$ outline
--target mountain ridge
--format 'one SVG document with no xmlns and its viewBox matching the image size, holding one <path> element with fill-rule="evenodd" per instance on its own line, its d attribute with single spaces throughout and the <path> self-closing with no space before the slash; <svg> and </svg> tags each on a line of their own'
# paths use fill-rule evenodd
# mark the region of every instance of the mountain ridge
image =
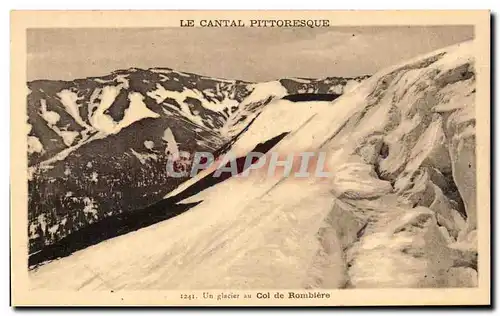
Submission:
<svg viewBox="0 0 500 316">
<path fill-rule="evenodd" d="M 32 136 L 29 140 L 30 165 L 45 160 L 64 148 L 69 147 L 79 140 L 83 141 L 89 138 L 88 134 L 92 134 L 107 128 L 106 123 L 114 124 L 106 115 L 100 127 L 90 121 L 92 116 L 98 107 L 95 103 L 92 109 L 85 109 L 81 104 L 90 104 L 101 101 L 102 92 L 95 90 L 108 88 L 104 96 L 110 99 L 104 114 L 111 116 L 113 122 L 124 118 L 127 102 L 132 102 L 131 97 L 138 103 L 144 101 L 146 107 L 139 106 L 161 115 L 157 110 L 151 99 L 162 102 L 170 103 L 178 107 L 187 100 L 194 104 L 190 104 L 190 108 L 196 107 L 203 98 L 214 104 L 224 98 L 241 102 L 260 84 L 247 81 L 215 78 L 177 71 L 169 68 L 130 68 L 115 71 L 105 76 L 84 78 L 69 81 L 57 80 L 36 80 L 28 82 L 28 136 Z M 287 90 L 287 94 L 320 92 L 326 93 L 329 87 L 336 86 L 334 93 L 340 94 L 343 86 L 349 81 L 360 82 L 369 76 L 350 78 L 328 77 L 321 79 L 285 78 L 262 83 L 279 82 Z M 183 102 L 159 95 L 166 88 L 167 92 L 173 90 L 179 92 L 192 90 L 203 94 L 186 95 Z M 209 89 L 215 90 L 220 94 L 210 95 L 205 94 L 203 88 L 212 85 Z M 234 109 L 235 103 L 221 110 L 227 115 Z M 41 130 L 42 137 L 38 137 L 36 131 L 32 131 L 33 126 Z M 41 111 L 43 122 L 35 122 Z M 163 83 L 157 92 L 154 88 L 154 84 Z M 208 127 L 213 128 L 219 118 L 211 118 L 217 120 Z M 48 129 L 41 127 L 43 123 L 52 127 Z M 116 87 L 118 91 L 109 91 L 111 87 Z M 141 95 L 129 95 L 135 91 Z M 45 134 L 52 136 L 49 142 Z M 57 108 L 63 107 L 65 111 L 61 111 Z M 62 126 L 57 126 L 60 119 Z M 221 89 L 229 89 L 225 91 L 217 91 Z M 42 152 L 48 147 L 46 154 Z M 37 108 L 36 103 L 42 103 Z M 112 132 L 109 127 L 107 132 Z M 35 158 L 40 155 L 40 159 Z"/>
<path fill-rule="evenodd" d="M 165 168 L 168 158 L 181 152 L 193 153 L 199 151 L 219 153 L 221 148 L 234 141 L 268 104 L 287 95 L 306 93 L 328 93 L 341 94 L 346 88 L 350 89 L 365 78 L 350 79 L 331 77 L 323 79 L 283 79 L 260 83 L 251 83 L 239 80 L 225 80 L 176 71 L 168 68 L 154 68 L 146 69 L 132 68 L 127 70 L 118 70 L 106 76 L 66 81 L 33 81 L 28 83 L 28 133 L 30 252 L 37 251 L 83 227 L 119 213 L 142 209 L 156 202 L 185 180 L 168 177 Z M 186 168 L 190 162 L 184 159 L 175 164 L 176 168 Z"/>
</svg>

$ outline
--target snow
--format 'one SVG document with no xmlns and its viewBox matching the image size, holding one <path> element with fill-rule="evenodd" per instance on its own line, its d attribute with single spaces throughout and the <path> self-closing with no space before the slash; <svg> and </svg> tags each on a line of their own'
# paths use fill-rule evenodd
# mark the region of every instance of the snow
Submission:
<svg viewBox="0 0 500 316">
<path fill-rule="evenodd" d="M 149 69 L 151 72 L 158 73 L 167 73 L 167 74 L 172 72 L 172 70 L 171 69 L 163 68 L 151 68 Z"/>
<path fill-rule="evenodd" d="M 285 132 L 289 132 L 294 131 L 307 121 L 317 113 L 334 106 L 330 102 L 318 101 L 296 103 L 286 100 L 277 100 L 267 105 L 261 113 L 259 117 L 233 146 L 231 150 L 238 156 L 245 154 L 261 142 L 268 140 Z M 273 125 L 268 123 L 273 121 Z"/>
<path fill-rule="evenodd" d="M 177 92 L 169 92 L 169 97 L 172 97 L 177 101 L 181 108 L 182 115 L 189 120 L 194 123 L 200 126 L 205 126 L 202 118 L 199 116 L 191 114 L 188 104 L 184 103 L 184 98 L 182 98 L 182 94 L 181 94 Z M 167 106 L 171 109 L 178 112 L 177 107 L 176 107 L 167 103 Z"/>
<path fill-rule="evenodd" d="M 189 74 L 177 71 L 172 71 L 175 73 L 180 75 L 181 76 L 189 78 L 192 76 Z"/>
<path fill-rule="evenodd" d="M 406 99 L 393 101 L 409 80 L 393 80 L 387 89 L 380 91 L 379 79 L 407 63 L 383 70 L 333 102 L 291 103 L 285 100 L 276 101 L 268 105 L 248 130 L 231 148 L 238 154 L 245 154 L 256 145 L 284 132 L 291 132 L 271 150 L 283 154 L 300 151 L 315 151 L 328 152 L 327 169 L 334 172 L 329 179 L 268 177 L 261 173 L 252 173 L 246 178 L 231 178 L 208 188 L 181 202 L 203 201 L 196 206 L 173 218 L 106 241 L 77 252 L 70 256 L 44 265 L 31 272 L 32 289 L 43 288 L 99 290 L 180 289 L 232 289 L 341 288 L 347 279 L 352 287 L 426 287 L 447 286 L 457 280 L 445 273 L 452 265 L 451 254 L 454 250 L 447 246 L 451 238 L 445 238 L 437 223 L 438 212 L 422 206 L 409 207 L 399 202 L 390 182 L 378 178 L 373 165 L 364 162 L 356 152 L 369 135 L 379 135 L 392 146 L 401 145 L 405 148 L 391 148 L 389 156 L 379 167 L 394 171 L 409 162 L 415 163 L 414 169 L 426 158 L 431 157 L 443 140 L 440 128 L 445 125 L 429 109 L 412 116 L 409 108 L 425 98 L 422 92 L 410 91 L 413 102 L 409 104 Z M 459 55 L 453 53 L 432 65 L 411 70 L 422 74 L 437 67 L 441 70 L 460 64 L 468 51 L 462 51 Z M 260 101 L 271 92 L 278 96 L 284 91 L 275 83 L 268 83 L 252 93 L 244 104 Z M 387 129 L 392 102 L 401 111 L 399 125 Z M 422 124 L 424 114 L 430 114 L 430 120 L 416 137 L 406 137 Z M 171 129 L 166 129 L 163 140 L 176 144 Z M 473 135 L 471 127 L 462 127 L 455 135 Z M 113 283 L 104 282 L 87 271 L 98 271 Z M 470 113 L 459 113 L 450 124 L 455 124 Z M 380 92 L 387 94 L 379 100 L 373 96 Z M 363 223 L 367 230 L 357 237 Z M 450 148 L 449 155 L 457 155 L 454 148 Z M 182 185 L 174 194 L 182 191 L 186 186 Z M 200 172 L 191 182 L 199 180 Z M 405 176 L 402 171 L 393 174 Z M 413 250 L 420 256 L 411 256 Z M 459 101 L 468 100 L 458 96 Z"/>
<path fill-rule="evenodd" d="M 114 134 L 115 133 L 127 126 L 137 121 L 141 120 L 145 118 L 156 118 L 161 117 L 157 113 L 149 109 L 144 102 L 144 96 L 137 92 L 132 92 L 134 93 L 129 93 L 128 97 L 130 101 L 129 107 L 125 110 L 125 114 L 123 119 L 116 125 Z"/>
<path fill-rule="evenodd" d="M 49 169 L 52 168 L 52 163 L 56 161 L 60 161 L 65 159 L 69 154 L 77 149 L 83 145 L 92 141 L 96 139 L 100 139 L 106 136 L 106 135 L 99 133 L 98 133 L 87 139 L 85 139 L 81 141 L 70 147 L 66 148 L 62 150 L 54 156 L 46 160 L 45 160 L 37 165 L 45 169 Z M 29 173 L 35 172 L 34 171 L 35 167 L 31 167 L 27 169 Z"/>
<path fill-rule="evenodd" d="M 132 154 L 137 158 L 138 158 L 141 163 L 141 164 L 145 164 L 150 159 L 157 160 L 158 158 L 156 154 L 146 153 L 140 153 L 136 151 L 133 149 L 131 149 Z"/>
<path fill-rule="evenodd" d="M 76 137 L 79 135 L 78 132 L 70 131 L 59 131 L 58 135 L 59 134 L 63 139 L 63 143 L 64 142 L 66 146 L 71 146 L 73 143 Z"/>
<path fill-rule="evenodd" d="M 28 136 L 27 143 L 28 150 L 27 148 L 27 150 L 29 154 L 38 153 L 43 153 L 44 151 L 43 145 L 42 144 L 38 138 L 34 136 Z"/>
<path fill-rule="evenodd" d="M 32 129 L 32 125 L 28 123 L 26 123 L 26 134 L 29 135 L 29 133 L 30 133 Z"/>
<path fill-rule="evenodd" d="M 99 98 L 102 92 L 102 88 L 96 88 L 92 93 L 89 99 L 88 111 L 87 120 L 90 122 L 92 122 L 92 117 L 94 114 L 95 109 L 98 108 L 99 104 L 97 102 L 96 104 L 96 99 Z"/>
<path fill-rule="evenodd" d="M 182 114 L 191 121 L 199 125 L 203 126 L 204 124 L 200 116 L 191 114 L 189 104 L 185 102 L 186 98 L 190 97 L 200 101 L 202 106 L 213 111 L 221 112 L 228 108 L 238 105 L 238 101 L 226 98 L 221 102 L 218 101 L 214 102 L 210 102 L 206 100 L 201 92 L 195 89 L 183 89 L 182 92 L 166 90 L 161 84 L 157 84 L 155 90 L 147 92 L 147 95 L 154 99 L 159 103 L 162 103 L 167 97 L 175 100 L 181 107 Z M 177 110 L 173 105 L 169 105 L 172 109 Z"/>
<path fill-rule="evenodd" d="M 106 86 L 102 89 L 101 96 L 101 101 L 92 116 L 91 119 L 92 126 L 97 130 L 103 132 L 107 134 L 112 134 L 115 130 L 115 123 L 112 118 L 104 113 L 113 103 L 118 95 L 121 89 L 120 87 L 112 86 Z"/>
<path fill-rule="evenodd" d="M 101 101 L 97 109 L 94 113 L 91 119 L 92 124 L 97 130 L 106 134 L 116 134 L 122 129 L 130 125 L 135 122 L 145 118 L 158 118 L 159 114 L 149 109 L 143 101 L 144 96 L 137 92 L 132 92 L 128 94 L 129 103 L 129 107 L 125 110 L 123 119 L 116 123 L 109 115 L 103 114 L 113 103 L 120 92 L 121 88 L 114 86 L 107 86 L 103 88 L 101 96 Z"/>
<path fill-rule="evenodd" d="M 57 231 L 59 227 L 59 224 L 57 224 L 53 226 L 48 229 L 48 230 L 51 234 L 55 234 Z"/>
<path fill-rule="evenodd" d="M 344 86 L 340 85 L 334 85 L 329 88 L 328 93 L 342 94 L 344 89 Z"/>
<path fill-rule="evenodd" d="M 177 160 L 180 156 L 180 155 L 177 142 L 170 128 L 167 128 L 164 132 L 162 139 L 167 143 L 167 145 L 165 149 L 165 154 L 170 154 L 173 160 Z"/>
<path fill-rule="evenodd" d="M 79 99 L 77 94 L 76 93 L 66 89 L 65 89 L 63 90 L 62 90 L 58 93 L 57 94 L 61 100 L 61 102 L 65 108 L 67 113 L 71 115 L 75 121 L 76 122 L 81 126 L 87 128 L 89 128 L 88 124 L 85 123 L 81 117 L 79 113 L 79 105 L 75 102 Z"/>
<path fill-rule="evenodd" d="M 60 117 L 60 115 L 56 112 L 47 110 L 46 100 L 42 99 L 40 100 L 41 108 L 40 106 L 41 114 L 42 118 L 50 125 L 54 125 L 59 121 Z"/>
<path fill-rule="evenodd" d="M 256 186 L 253 190 L 246 182 L 223 187 L 231 191 L 219 191 L 218 198 L 193 213 L 188 212 L 176 217 L 176 221 L 167 221 L 141 230 L 135 239 L 119 237 L 90 248 L 86 252 L 88 268 L 100 271 L 112 260 L 117 267 L 105 272 L 108 278 L 115 279 L 114 286 L 124 289 L 155 288 L 232 288 L 239 287 L 248 288 L 259 284 L 266 288 L 280 285 L 284 287 L 297 287 L 306 272 L 296 266 L 307 266 L 310 257 L 314 252 L 314 237 L 306 237 L 308 231 L 317 230 L 322 217 L 329 209 L 329 204 L 324 201 L 330 197 L 324 195 L 317 198 L 315 192 L 306 187 L 305 191 L 311 195 L 311 201 L 302 201 L 289 197 L 285 205 L 273 203 L 272 199 L 263 199 L 261 206 L 245 207 L 252 198 L 264 193 L 267 187 Z M 81 275 L 70 279 L 62 278 L 57 286 L 61 288 L 81 286 L 89 277 Z M 63 259 L 38 269 L 50 274 L 58 274 L 62 272 Z M 247 201 L 235 201 L 226 197 L 243 189 L 248 197 Z M 84 286 L 90 289 L 104 289 L 106 285 L 93 281 Z M 256 269 L 249 269 L 252 265 L 261 267 L 265 264 L 269 269 L 261 269 L 263 275 L 255 275 Z M 282 197 L 288 196 L 289 187 L 280 187 L 279 192 Z M 78 253 L 71 259 L 76 258 L 74 269 L 83 264 Z M 304 211 L 295 213 L 285 211 L 287 207 L 294 207 Z M 172 237 L 159 241 L 157 237 L 165 234 Z M 134 255 L 130 257 L 128 249 L 134 249 Z M 37 278 L 33 278 L 33 286 L 37 287 Z M 141 270 L 137 268 L 138 262 L 143 262 Z M 126 282 L 118 275 L 127 275 Z M 191 231 L 185 227 L 198 227 Z M 143 257 L 149 257 L 148 261 L 143 261 Z M 220 256 L 225 252 L 230 256 Z M 215 208 L 220 212 L 212 212 Z M 43 286 L 51 287 L 50 283 Z M 234 277 L 227 278 L 226 274 Z"/>
<path fill-rule="evenodd" d="M 241 181 L 231 179 L 203 192 L 192 199 L 201 199 L 208 194 L 212 197 L 196 208 L 195 212 L 186 212 L 170 220 L 140 230 L 140 234 L 120 236 L 84 250 L 92 269 L 101 270 L 111 257 L 117 268 L 105 271 L 109 277 L 127 274 L 127 281 L 118 278 L 115 286 L 133 289 L 148 287 L 163 288 L 246 288 L 259 285 L 266 288 L 287 287 L 303 287 L 302 282 L 308 272 L 307 267 L 316 250 L 316 237 L 307 233 L 318 230 L 324 217 L 330 209 L 333 202 L 328 186 L 307 185 L 310 179 L 295 181 L 285 180 L 270 196 L 267 192 L 281 179 L 275 178 L 262 178 L 257 175 Z M 262 114 L 264 119 L 271 120 L 280 116 L 287 105 L 295 106 L 297 112 L 288 115 L 278 122 L 286 125 L 284 130 L 303 126 L 308 117 L 299 114 L 309 108 L 304 104 L 291 104 L 284 99 Z M 339 110 L 333 111 L 323 120 L 330 128 L 355 111 L 355 107 L 339 106 Z M 58 287 L 81 286 L 85 279 L 83 275 L 73 280 L 62 280 Z M 271 121 L 263 137 L 271 137 L 280 132 L 279 125 Z M 42 267 L 38 271 L 62 271 L 61 263 L 67 258 Z M 136 262 L 145 256 L 149 258 L 144 269 L 136 269 Z M 86 284 L 88 288 L 98 289 L 105 285 L 93 282 Z M 259 136 L 256 127 L 253 136 L 248 138 L 249 143 L 257 141 Z M 232 199 L 227 197 L 238 195 L 238 192 L 245 192 L 244 199 Z M 327 102 L 316 104 L 325 111 L 332 105 Z M 76 265 L 83 264 L 78 253 L 73 256 Z M 299 195 L 290 196 L 289 192 L 299 189 L 303 192 Z M 126 249 L 134 249 L 134 257 L 128 257 Z M 172 236 L 158 243 L 159 235 Z M 332 117 L 339 117 L 338 121 L 330 124 Z M 305 142 L 308 148 L 311 142 L 308 138 Z M 304 131 L 302 137 L 294 137 L 300 140 L 308 131 Z M 197 227 L 191 231 L 185 227 Z M 146 243 L 155 247 L 143 247 Z M 151 272 L 146 272 L 153 267 L 157 267 Z M 105 260 L 96 261 L 99 256 Z M 259 266 L 259 273 L 254 269 Z"/>
<path fill-rule="evenodd" d="M 31 238 L 35 238 L 39 237 L 39 233 L 38 235 L 36 232 L 37 225 L 34 223 L 30 223 L 29 226 L 29 237 Z"/>
<path fill-rule="evenodd" d="M 98 83 L 107 83 L 110 81 L 108 80 L 104 80 L 100 78 L 94 78 L 93 80 Z"/>
<path fill-rule="evenodd" d="M 271 81 L 269 82 L 254 84 L 253 87 L 254 88 L 252 92 L 248 97 L 244 99 L 242 103 L 245 105 L 255 102 L 258 102 L 267 98 L 270 96 L 274 96 L 275 97 L 280 98 L 286 95 L 287 91 L 285 87 L 283 87 L 279 81 Z"/>
<path fill-rule="evenodd" d="M 219 130 L 223 138 L 230 139 L 235 136 L 253 120 L 259 113 L 259 111 L 250 111 L 246 108 L 255 103 L 262 103 L 270 98 L 278 99 L 281 98 L 287 94 L 287 90 L 283 87 L 279 81 L 272 81 L 250 85 L 246 86 L 249 91 L 252 91 L 249 96 L 244 99 L 238 106 L 237 110 L 230 115 L 224 125 Z M 241 120 L 244 116 L 246 119 Z"/>
<path fill-rule="evenodd" d="M 43 231 L 45 231 L 47 226 L 46 219 L 46 218 L 45 214 L 42 214 L 37 217 L 38 223 L 39 223 L 42 230 Z"/>
<path fill-rule="evenodd" d="M 168 90 L 165 89 L 160 83 L 156 84 L 156 90 L 148 91 L 146 94 L 150 97 L 154 99 L 158 104 L 162 103 L 168 96 Z"/>
<path fill-rule="evenodd" d="M 47 110 L 47 105 L 46 100 L 42 99 L 40 101 L 40 109 L 42 118 L 46 121 L 48 125 L 55 133 L 61 137 L 63 141 L 66 146 L 71 146 L 76 138 L 80 133 L 73 131 L 61 130 L 61 128 L 56 125 L 60 119 L 60 115 L 56 112 Z M 69 113 L 74 116 L 74 113 Z M 68 110 L 68 107 L 65 108 Z M 65 95 L 67 94 L 62 94 Z M 31 125 L 30 128 L 31 130 Z M 66 128 L 68 127 L 63 127 Z"/>
<path fill-rule="evenodd" d="M 276 100 L 267 105 L 262 112 L 259 117 L 239 139 L 235 142 L 228 153 L 236 157 L 240 157 L 245 155 L 259 144 L 275 137 L 285 132 L 294 131 L 310 119 L 317 113 L 333 106 L 330 102 L 320 101 L 304 102 L 299 105 L 287 100 Z M 189 179 L 167 195 L 166 198 L 177 194 L 214 170 L 213 168 L 209 168 L 200 172 L 194 177 Z"/>
<path fill-rule="evenodd" d="M 359 86 L 360 82 L 359 82 L 355 80 L 348 80 L 346 84 L 342 89 L 342 94 L 347 93 L 353 90 L 358 86 Z"/>
<path fill-rule="evenodd" d="M 431 155 L 433 151 L 438 151 L 440 147 L 446 150 L 444 147 L 445 146 L 446 138 L 443 132 L 441 127 L 444 121 L 439 116 L 433 120 L 429 126 L 422 135 L 421 134 L 414 147 L 410 155 L 414 159 L 411 159 L 406 167 L 406 170 L 416 170 L 424 161 L 427 158 Z M 444 164 L 449 164 L 449 158 L 447 162 L 443 157 L 447 157 L 444 155 L 439 155 L 438 160 L 445 160 L 440 162 Z M 445 170 L 446 166 L 440 166 L 439 170 Z"/>
<path fill-rule="evenodd" d="M 338 197 L 342 196 L 355 199 L 376 197 L 392 192 L 392 187 L 389 182 L 378 179 L 372 167 L 372 166 L 362 163 L 351 162 L 353 163 L 345 163 L 341 164 L 332 171 L 333 176 L 331 181 L 332 191 L 333 194 Z"/>
<path fill-rule="evenodd" d="M 155 145 L 153 141 L 147 140 L 145 142 L 144 140 L 144 145 L 147 149 L 151 149 L 150 150 L 154 148 Z"/>
<path fill-rule="evenodd" d="M 85 250 L 86 261 L 92 269 L 103 271 L 107 260 L 113 259 L 114 268 L 105 272 L 109 278 L 116 278 L 115 286 L 128 289 L 151 288 L 187 289 L 194 288 L 248 288 L 259 286 L 266 288 L 276 288 L 281 287 L 300 288 L 304 286 L 303 282 L 307 277 L 309 264 L 317 249 L 316 235 L 308 233 L 320 229 L 322 220 L 330 210 L 334 202 L 330 193 L 330 186 L 325 182 L 318 182 L 313 179 L 292 180 L 287 179 L 271 191 L 280 178 L 263 178 L 257 174 L 243 180 L 231 179 L 204 191 L 191 199 L 198 200 L 211 196 L 194 209 L 167 221 L 142 229 L 137 234 L 121 236 L 89 248 Z M 84 264 L 80 258 L 81 252 L 75 254 L 72 259 L 66 258 L 42 267 L 37 271 L 48 273 L 62 273 L 64 260 L 74 260 L 77 266 Z M 345 112 L 339 120 L 354 112 L 356 107 L 339 106 L 339 111 L 328 111 L 328 117 L 322 119 L 330 129 L 337 124 L 331 117 L 338 117 L 340 112 Z M 80 287 L 86 279 L 83 275 L 78 278 L 62 280 L 58 287 Z M 100 289 L 106 286 L 96 281 L 86 284 L 87 288 Z M 301 139 L 310 132 L 303 130 L 302 135 L 295 134 L 295 140 Z M 241 196 L 238 192 L 245 192 L 244 197 L 236 199 L 227 197 Z M 161 238 L 162 242 L 158 242 L 158 236 L 166 236 L 170 238 Z M 139 261 L 144 268 L 136 269 Z M 299 190 L 302 194 L 289 195 Z M 133 255 L 125 249 L 134 249 Z M 120 279 L 119 274 L 128 276 Z M 316 128 L 318 133 L 325 131 Z M 306 145 L 312 142 L 307 138 Z M 320 137 L 315 143 L 322 142 Z M 304 104 L 295 104 L 298 108 Z M 145 244 L 156 246 L 144 247 Z"/>
<path fill-rule="evenodd" d="M 97 210 L 95 209 L 96 205 L 94 200 L 92 198 L 86 197 L 85 197 L 83 201 L 84 203 L 84 208 L 83 210 L 84 214 L 91 214 L 92 216 L 96 216 L 97 214 Z"/>
<path fill-rule="evenodd" d="M 124 88 L 124 89 L 128 89 L 129 87 L 129 82 L 128 75 L 117 75 L 115 78 L 115 80 L 120 84 L 118 85 Z"/>
<path fill-rule="evenodd" d="M 299 83 L 306 83 L 306 84 L 311 82 L 311 80 L 304 79 L 293 77 L 291 78 L 289 78 L 289 79 Z"/>
</svg>

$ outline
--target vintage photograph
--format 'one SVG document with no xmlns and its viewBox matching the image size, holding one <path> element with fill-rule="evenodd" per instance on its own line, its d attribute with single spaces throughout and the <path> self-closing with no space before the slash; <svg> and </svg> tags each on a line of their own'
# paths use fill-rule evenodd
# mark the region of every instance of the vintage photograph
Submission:
<svg viewBox="0 0 500 316">
<path fill-rule="evenodd" d="M 475 23 L 412 24 L 388 23 L 337 25 L 333 19 L 278 15 L 268 19 L 217 19 L 216 11 L 204 18 L 169 15 L 171 26 L 113 27 L 89 23 L 81 27 L 25 27 L 24 91 L 20 92 L 24 118 L 16 122 L 24 134 L 15 136 L 25 144 L 24 163 L 25 209 L 11 209 L 23 220 L 26 249 L 23 256 L 27 291 L 52 291 L 117 294 L 123 291 L 177 291 L 177 304 L 211 304 L 241 299 L 270 299 L 282 291 L 285 300 L 317 299 L 327 306 L 333 290 L 374 289 L 478 289 L 481 274 L 478 263 L 489 261 L 489 254 L 478 251 L 481 230 L 489 235 L 489 217 L 480 222 L 479 212 L 489 216 L 489 201 L 478 199 L 478 168 L 488 168 L 489 148 L 478 148 L 478 129 L 480 124 L 489 138 L 489 103 L 477 103 L 477 91 L 489 97 L 489 85 L 478 76 L 489 75 L 489 59 L 478 62 L 478 34 Z M 489 192 L 489 179 L 483 178 L 481 190 Z M 486 111 L 486 121 L 477 119 L 480 110 Z"/>
</svg>

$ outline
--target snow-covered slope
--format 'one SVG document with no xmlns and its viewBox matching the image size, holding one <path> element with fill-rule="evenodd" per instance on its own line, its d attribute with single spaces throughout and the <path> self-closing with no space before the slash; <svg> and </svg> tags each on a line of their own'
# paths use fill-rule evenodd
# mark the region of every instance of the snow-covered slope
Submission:
<svg viewBox="0 0 500 316">
<path fill-rule="evenodd" d="M 231 178 L 184 197 L 182 203 L 201 202 L 174 218 L 104 242 L 42 266 L 31 271 L 32 288 L 105 289 L 118 291 L 122 289 L 182 289 L 400 287 L 445 287 L 477 285 L 477 260 L 475 178 L 475 82 L 473 42 L 467 42 L 432 53 L 381 71 L 330 104 L 317 104 L 321 109 L 315 113 L 288 116 L 287 124 L 274 124 L 275 113 L 268 106 L 249 128 L 232 145 L 239 153 L 252 148 L 250 143 L 263 142 L 280 133 L 288 133 L 271 150 L 280 153 L 311 151 L 328 152 L 327 169 L 333 173 L 331 178 L 300 178 L 266 177 L 264 173 L 255 172 L 246 178 Z M 189 191 L 190 185 L 176 191 L 175 197 Z M 294 106 L 313 106 L 311 102 Z M 106 275 L 105 281 L 94 275 Z"/>
<path fill-rule="evenodd" d="M 258 117 L 248 128 L 244 133 L 234 139 L 230 147 L 225 154 L 232 157 L 242 157 L 246 158 L 247 153 L 253 150 L 260 144 L 269 140 L 279 137 L 285 133 L 292 133 L 319 113 L 334 106 L 333 102 L 315 101 L 301 102 L 295 105 L 290 101 L 281 99 L 272 102 L 262 110 Z M 184 182 L 166 196 L 167 198 L 174 197 L 202 179 L 208 176 L 224 163 L 221 155 L 221 159 L 215 163 L 209 168 L 203 170 L 193 177 Z"/>
<path fill-rule="evenodd" d="M 134 69 L 116 71 L 108 76 L 65 81 L 36 81 L 28 83 L 28 129 L 29 187 L 30 253 L 36 252 L 90 225 L 126 212 L 140 210 L 161 200 L 168 193 L 186 179 L 167 177 L 167 158 L 182 158 L 173 166 L 177 170 L 189 167 L 190 160 L 180 157 L 181 152 L 193 153 L 199 151 L 215 152 L 234 141 L 270 101 L 292 94 L 311 92 L 338 96 L 345 88 L 360 83 L 364 78 L 287 79 L 258 83 L 213 78 L 180 72 L 164 68 Z M 104 234 L 98 231 L 91 234 Z"/>
</svg>

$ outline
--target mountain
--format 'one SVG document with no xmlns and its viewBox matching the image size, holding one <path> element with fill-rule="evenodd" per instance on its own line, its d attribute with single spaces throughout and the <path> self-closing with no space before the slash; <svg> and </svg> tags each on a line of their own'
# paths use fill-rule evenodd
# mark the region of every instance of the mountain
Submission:
<svg viewBox="0 0 500 316">
<path fill-rule="evenodd" d="M 474 41 L 449 47 L 380 71 L 334 101 L 301 101 L 277 100 L 265 106 L 258 117 L 227 149 L 238 157 L 258 147 L 263 153 L 327 152 L 326 169 L 333 175 L 329 178 L 269 176 L 259 170 L 251 170 L 248 177 L 231 177 L 215 181 L 210 176 L 213 170 L 204 170 L 169 193 L 167 198 L 190 209 L 178 216 L 108 240 L 34 269 L 30 272 L 32 288 L 82 289 L 87 290 L 187 289 L 360 288 L 408 288 L 477 286 L 477 231 L 475 131 L 475 76 Z M 106 281 L 94 276 L 105 275 Z"/>
<path fill-rule="evenodd" d="M 174 178 L 167 175 L 166 165 L 169 158 L 178 159 L 173 167 L 175 171 L 189 169 L 191 161 L 181 153 L 210 152 L 219 154 L 232 143 L 272 100 L 299 94 L 308 97 L 319 95 L 336 98 L 346 89 L 350 89 L 365 78 L 333 78 L 316 79 L 288 78 L 275 81 L 258 83 L 213 78 L 180 72 L 165 68 L 133 69 L 115 71 L 108 76 L 64 81 L 39 80 L 28 83 L 28 113 L 29 209 L 29 227 L 30 253 L 34 253 L 89 225 L 128 211 L 140 210 L 159 201 L 187 178 Z"/>
</svg>

